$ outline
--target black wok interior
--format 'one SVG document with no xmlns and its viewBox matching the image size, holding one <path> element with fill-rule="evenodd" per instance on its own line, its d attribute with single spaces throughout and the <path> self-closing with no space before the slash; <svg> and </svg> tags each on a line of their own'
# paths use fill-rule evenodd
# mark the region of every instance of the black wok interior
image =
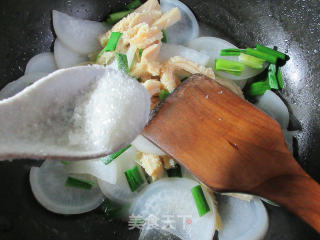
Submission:
<svg viewBox="0 0 320 240">
<path fill-rule="evenodd" d="M 253 46 L 257 43 L 278 46 L 279 50 L 288 54 L 290 59 L 283 69 L 286 86 L 284 90 L 277 93 L 288 103 L 291 114 L 290 129 L 299 131 L 296 136 L 295 142 L 295 156 L 304 169 L 320 183 L 320 60 L 319 56 L 320 46 L 320 0 L 289 0 L 285 1 L 269 0 L 249 0 L 245 1 L 233 0 L 183 0 L 195 13 L 202 27 L 202 34 L 225 38 L 240 47 Z M 108 222 L 98 210 L 87 214 L 76 216 L 62 216 L 51 213 L 40 206 L 32 195 L 28 179 L 29 170 L 31 165 L 40 165 L 37 161 L 23 161 L 17 160 L 10 162 L 6 161 L 0 162 L 0 240 L 17 240 L 30 239 L 34 240 L 53 239 L 65 240 L 74 239 L 80 240 L 89 239 L 138 239 L 138 231 L 129 231 L 126 223 L 116 222 Z M 51 10 L 55 9 L 78 17 L 99 21 L 105 19 L 110 11 L 119 9 L 129 1 L 91 0 L 7 0 L 0 2 L 0 88 L 23 75 L 26 63 L 33 56 L 39 53 L 52 50 L 52 45 L 55 37 L 52 28 Z M 294 215 L 281 208 L 268 206 L 270 225 L 266 240 L 283 240 L 320 239 L 318 234 Z"/>
</svg>

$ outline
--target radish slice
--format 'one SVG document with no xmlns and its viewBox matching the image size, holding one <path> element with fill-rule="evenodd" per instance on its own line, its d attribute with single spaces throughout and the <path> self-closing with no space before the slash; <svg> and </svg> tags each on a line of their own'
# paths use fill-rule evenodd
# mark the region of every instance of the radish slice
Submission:
<svg viewBox="0 0 320 240">
<path fill-rule="evenodd" d="M 91 211 L 99 206 L 103 202 L 104 198 L 96 183 L 91 190 L 89 190 L 70 187 L 65 186 L 65 182 L 68 176 L 67 168 L 60 161 L 46 160 L 41 167 L 32 167 L 30 173 L 30 181 L 32 192 L 39 203 L 48 210 L 60 214 L 79 214 Z"/>
<path fill-rule="evenodd" d="M 284 136 L 284 138 L 289 150 L 290 150 L 291 153 L 293 153 L 293 139 L 294 135 L 298 132 L 296 131 L 289 131 L 285 129 L 282 129 Z"/>
<path fill-rule="evenodd" d="M 179 56 L 185 58 L 189 60 L 197 63 L 201 65 L 207 65 L 209 62 L 209 56 L 199 52 L 191 48 L 186 47 L 181 45 L 167 44 L 163 44 L 161 48 L 159 56 L 159 60 L 160 62 L 164 62 L 166 61 L 170 58 L 175 56 Z"/>
<path fill-rule="evenodd" d="M 257 101 L 255 104 L 256 106 L 267 114 L 279 123 L 283 129 L 287 129 L 288 128 L 289 120 L 289 114 L 287 106 L 284 103 L 279 96 L 272 91 L 268 90 L 269 91 L 266 91 L 264 95 L 257 97 Z"/>
<path fill-rule="evenodd" d="M 88 57 L 86 55 L 82 55 L 72 50 L 67 47 L 58 39 L 56 39 L 54 45 L 54 57 L 56 62 L 59 69 L 64 68 L 72 67 L 80 64 L 86 61 L 88 61 Z"/>
<path fill-rule="evenodd" d="M 268 217 L 267 212 L 263 204 L 260 200 L 256 199 L 249 202 L 240 200 L 232 197 L 221 196 L 218 203 L 219 211 L 222 221 L 222 229 L 218 234 L 219 240 L 258 240 L 263 239 L 268 229 Z"/>
<path fill-rule="evenodd" d="M 56 70 L 57 68 L 56 63 L 54 58 L 53 53 L 49 52 L 46 52 L 36 55 L 29 60 L 26 66 L 25 74 L 41 72 L 46 73 L 50 73 Z"/>
<path fill-rule="evenodd" d="M 137 197 L 138 193 L 136 192 L 132 192 L 129 186 L 126 178 L 124 172 L 129 169 L 130 169 L 136 165 L 137 155 L 137 150 L 133 147 L 131 147 L 123 153 L 117 158 L 113 161 L 116 165 L 116 172 L 114 173 L 117 177 L 115 184 L 111 184 L 105 181 L 99 179 L 98 182 L 100 188 L 104 195 L 114 202 L 121 204 L 130 203 L 133 199 Z"/>
<path fill-rule="evenodd" d="M 80 54 L 88 54 L 97 51 L 100 47 L 98 41 L 98 36 L 107 31 L 108 27 L 102 23 L 93 21 L 85 20 L 67 15 L 67 14 L 53 10 L 53 23 L 54 29 L 60 41 L 64 43 L 68 47 L 74 51 Z"/>
<path fill-rule="evenodd" d="M 106 165 L 99 159 L 95 159 L 91 160 L 87 160 L 72 162 L 68 165 L 67 166 L 68 172 L 78 174 L 88 174 L 102 180 L 112 184 L 115 184 L 118 176 L 117 175 L 117 166 L 116 161 L 114 161 Z"/>
<path fill-rule="evenodd" d="M 215 230 L 215 217 L 214 204 L 209 194 L 203 188 L 203 190 L 211 211 L 200 218 L 191 191 L 191 189 L 200 183 L 190 179 L 180 178 L 165 178 L 148 185 L 146 188 L 133 203 L 129 213 L 133 216 L 138 216 L 142 218 L 146 221 L 148 227 L 150 218 L 157 219 L 157 226 L 152 226 L 161 228 L 184 240 L 191 240 L 195 239 L 208 240 L 212 240 Z"/>
<path fill-rule="evenodd" d="M 131 143 L 137 150 L 144 153 L 148 153 L 158 155 L 166 155 L 166 154 L 151 142 L 143 136 L 142 135 L 138 135 L 135 140 Z"/>
<path fill-rule="evenodd" d="M 197 20 L 192 12 L 186 5 L 181 2 L 177 0 L 160 0 L 160 4 L 162 12 L 166 12 L 172 9 L 177 7 L 179 9 L 181 13 L 181 17 L 180 21 L 175 24 L 167 29 L 166 30 L 167 37 L 169 42 L 171 43 L 178 44 L 184 44 L 197 37 L 198 37 L 199 33 L 199 25 L 197 21 Z"/>
<path fill-rule="evenodd" d="M 149 228 L 145 226 L 142 229 L 138 240 L 181 240 L 181 239 L 168 232 L 163 230 L 159 228 Z"/>
<path fill-rule="evenodd" d="M 13 96 L 24 89 L 25 88 L 31 85 L 38 80 L 47 75 L 47 73 L 32 73 L 25 75 L 16 80 L 9 83 L 0 91 L 0 100 L 2 100 Z"/>
<path fill-rule="evenodd" d="M 237 48 L 236 46 L 222 39 L 214 37 L 201 37 L 193 40 L 189 42 L 188 46 L 194 49 L 210 56 L 210 62 L 209 66 L 214 67 L 216 58 L 221 58 L 236 61 L 238 61 L 238 56 L 220 56 L 220 51 L 223 49 L 233 48 Z M 217 71 L 216 74 L 224 78 L 233 80 L 242 88 L 245 86 L 247 79 L 251 78 L 257 75 L 263 71 L 268 66 L 265 63 L 264 68 L 260 69 L 255 69 L 245 66 L 244 70 L 240 76 L 236 76 L 222 71 Z"/>
</svg>

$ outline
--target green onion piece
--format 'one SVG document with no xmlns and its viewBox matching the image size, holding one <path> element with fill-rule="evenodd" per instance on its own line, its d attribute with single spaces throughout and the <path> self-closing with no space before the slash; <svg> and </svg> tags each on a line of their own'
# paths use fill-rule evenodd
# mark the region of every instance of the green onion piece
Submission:
<svg viewBox="0 0 320 240">
<path fill-rule="evenodd" d="M 263 59 L 252 56 L 242 53 L 240 53 L 239 56 L 239 61 L 244 64 L 252 68 L 257 69 L 261 69 L 263 68 L 263 64 L 265 61 Z"/>
<path fill-rule="evenodd" d="M 100 51 L 95 60 L 95 63 L 99 57 L 105 52 L 109 51 L 113 51 L 115 50 L 120 39 L 122 35 L 122 33 L 118 32 L 112 32 L 106 46 Z"/>
<path fill-rule="evenodd" d="M 118 69 L 123 71 L 127 73 L 128 75 L 129 73 L 129 69 L 127 57 L 125 54 L 117 53 L 116 54 L 118 66 Z"/>
<path fill-rule="evenodd" d="M 281 70 L 279 66 L 277 68 L 277 72 L 276 74 L 278 82 L 279 87 L 280 89 L 284 88 L 284 83 Z"/>
<path fill-rule="evenodd" d="M 163 100 L 167 98 L 170 94 L 167 90 L 162 89 L 160 92 L 159 96 L 161 101 L 162 100 Z"/>
<path fill-rule="evenodd" d="M 236 75 L 241 75 L 242 72 L 244 68 L 244 64 L 236 61 L 229 60 L 217 58 L 215 60 L 215 71 L 225 71 L 231 74 Z"/>
<path fill-rule="evenodd" d="M 103 49 L 106 51 L 113 51 L 115 50 L 120 39 L 122 35 L 122 33 L 120 32 L 112 32 L 109 39 L 107 44 L 105 48 Z"/>
<path fill-rule="evenodd" d="M 269 82 L 269 87 L 272 89 L 279 89 L 279 87 L 276 74 L 276 65 L 274 64 L 270 64 L 268 70 L 268 77 L 267 81 Z"/>
<path fill-rule="evenodd" d="M 103 212 L 106 219 L 110 221 L 114 220 L 119 217 L 119 212 L 120 212 L 122 208 L 114 203 L 110 200 L 106 198 L 102 204 L 101 207 L 102 212 Z"/>
<path fill-rule="evenodd" d="M 238 56 L 241 54 L 239 53 L 244 53 L 245 51 L 241 49 L 236 49 L 232 48 L 230 49 L 222 49 L 220 52 L 220 56 Z"/>
<path fill-rule="evenodd" d="M 130 145 L 129 145 L 124 148 L 115 153 L 109 155 L 100 159 L 105 165 L 107 165 L 112 162 L 112 161 L 118 157 L 128 149 L 132 146 Z"/>
<path fill-rule="evenodd" d="M 61 163 L 65 165 L 68 165 L 72 162 L 68 161 L 61 161 Z"/>
<path fill-rule="evenodd" d="M 269 82 L 267 81 L 263 81 L 259 82 L 256 82 L 250 85 L 249 89 L 248 90 L 248 94 L 251 96 L 256 96 L 263 95 L 266 91 L 271 89 L 269 85 Z"/>
<path fill-rule="evenodd" d="M 114 13 L 111 13 L 105 22 L 107 24 L 113 24 L 119 21 L 124 17 L 133 12 L 132 8 L 131 10 L 127 10 Z"/>
<path fill-rule="evenodd" d="M 166 170 L 167 172 L 168 177 L 180 177 L 180 178 L 182 177 L 181 166 L 178 164 L 176 164 L 174 168 L 168 169 Z"/>
<path fill-rule="evenodd" d="M 140 0 L 135 0 L 133 1 L 127 5 L 126 6 L 127 9 L 132 10 L 133 10 L 139 7 L 141 4 Z"/>
<path fill-rule="evenodd" d="M 272 55 L 283 60 L 287 59 L 286 58 L 286 55 L 283 53 L 275 50 L 271 48 L 269 48 L 259 44 L 257 44 L 256 47 L 257 50 L 268 54 L 271 55 Z"/>
<path fill-rule="evenodd" d="M 263 59 L 271 63 L 275 64 L 277 61 L 277 57 L 274 55 L 268 53 L 262 52 L 258 50 L 250 48 L 247 48 L 245 52 L 246 54 L 259 58 Z"/>
<path fill-rule="evenodd" d="M 143 54 L 144 49 L 139 49 L 139 56 L 141 59 L 142 56 L 142 52 Z"/>
<path fill-rule="evenodd" d="M 166 32 L 165 30 L 162 30 L 163 36 L 164 37 L 160 40 L 164 43 L 167 43 L 168 41 L 167 37 Z"/>
<path fill-rule="evenodd" d="M 77 188 L 84 189 L 91 189 L 94 185 L 94 183 L 92 182 L 81 179 L 79 179 L 74 177 L 68 176 L 68 177 L 65 183 L 65 186 Z"/>
<path fill-rule="evenodd" d="M 199 216 L 201 217 L 210 211 L 210 209 L 207 202 L 202 189 L 200 185 L 199 185 L 195 187 L 191 189 L 191 190 L 195 203 L 196 204 Z"/>
<path fill-rule="evenodd" d="M 135 192 L 144 182 L 144 181 L 137 166 L 134 166 L 133 168 L 126 171 L 125 174 L 127 181 L 132 192 Z"/>
</svg>

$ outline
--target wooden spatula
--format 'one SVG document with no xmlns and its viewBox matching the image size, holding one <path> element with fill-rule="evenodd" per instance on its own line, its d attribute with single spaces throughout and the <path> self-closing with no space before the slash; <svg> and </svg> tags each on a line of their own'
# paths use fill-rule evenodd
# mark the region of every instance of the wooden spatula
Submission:
<svg viewBox="0 0 320 240">
<path fill-rule="evenodd" d="M 182 83 L 156 110 L 152 119 L 144 130 L 142 134 L 188 169 L 202 181 L 214 190 L 221 192 L 242 192 L 260 196 L 280 204 L 299 216 L 320 232 L 320 185 L 304 172 L 288 150 L 279 124 L 264 113 L 248 102 L 240 98 L 230 91 L 213 80 L 202 75 L 193 75 Z"/>
</svg>

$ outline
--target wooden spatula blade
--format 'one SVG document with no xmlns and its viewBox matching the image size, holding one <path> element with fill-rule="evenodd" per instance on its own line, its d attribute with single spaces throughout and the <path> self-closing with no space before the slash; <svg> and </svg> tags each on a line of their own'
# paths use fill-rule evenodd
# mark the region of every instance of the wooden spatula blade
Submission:
<svg viewBox="0 0 320 240">
<path fill-rule="evenodd" d="M 200 179 L 215 190 L 224 191 L 244 191 L 248 192 L 257 185 L 266 180 L 282 174 L 291 174 L 293 170 L 298 173 L 296 166 L 282 168 L 283 161 L 290 160 L 290 155 L 287 149 L 279 124 L 248 102 L 240 98 L 230 91 L 213 80 L 202 75 L 194 75 L 180 85 L 159 107 L 156 114 L 144 130 L 143 134 L 179 162 L 191 171 Z M 282 160 L 279 161 L 279 155 Z"/>
</svg>

